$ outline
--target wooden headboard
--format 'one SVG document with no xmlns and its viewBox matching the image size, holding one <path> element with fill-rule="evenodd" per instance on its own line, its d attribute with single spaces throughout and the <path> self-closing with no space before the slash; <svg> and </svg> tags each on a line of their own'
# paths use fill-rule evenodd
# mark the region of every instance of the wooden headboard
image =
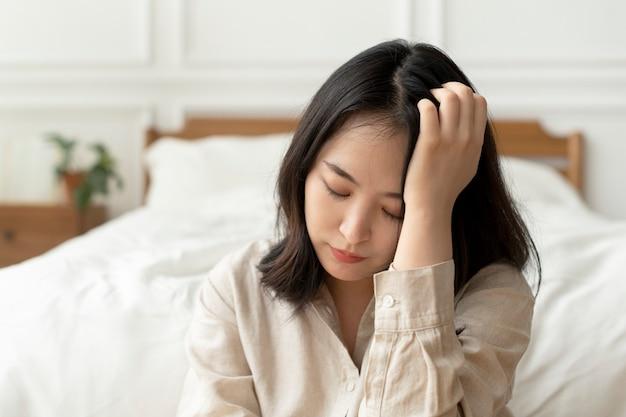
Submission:
<svg viewBox="0 0 626 417">
<path fill-rule="evenodd" d="M 499 154 L 509 156 L 557 162 L 557 164 L 552 164 L 556 170 L 562 174 L 582 196 L 583 135 L 576 131 L 563 136 L 556 136 L 545 131 L 537 120 L 493 120 L 492 125 L 496 135 L 496 144 Z M 187 119 L 184 126 L 180 130 L 174 131 L 162 131 L 152 128 L 147 131 L 145 147 L 149 146 L 161 137 L 167 136 L 191 140 L 202 138 L 211 135 L 222 135 L 226 134 L 241 135 L 256 135 L 294 131 L 299 120 L 293 118 L 245 118 L 193 117 Z M 144 204 L 149 184 L 148 171 L 144 171 Z"/>
</svg>

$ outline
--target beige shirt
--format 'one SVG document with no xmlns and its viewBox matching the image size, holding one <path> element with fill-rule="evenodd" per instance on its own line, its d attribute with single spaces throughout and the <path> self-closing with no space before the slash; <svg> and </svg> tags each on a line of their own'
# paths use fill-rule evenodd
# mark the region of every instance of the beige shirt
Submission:
<svg viewBox="0 0 626 417">
<path fill-rule="evenodd" d="M 222 258 L 210 272 L 201 287 L 185 342 L 186 350 L 190 363 L 178 409 L 178 416 L 352 417 L 455 416 L 475 417 L 512 417 L 506 404 L 510 400 L 516 367 L 529 343 L 534 298 L 523 273 L 507 264 L 492 264 L 480 270 L 455 297 L 453 288 L 454 260 L 405 271 L 390 268 L 373 275 L 375 293 L 359 324 L 353 360 L 343 343 L 335 305 L 327 287 L 323 285 L 313 307 L 289 321 L 290 306 L 264 292 L 260 282 L 261 273 L 254 268 L 272 244 L 269 238 L 252 242 Z"/>
</svg>

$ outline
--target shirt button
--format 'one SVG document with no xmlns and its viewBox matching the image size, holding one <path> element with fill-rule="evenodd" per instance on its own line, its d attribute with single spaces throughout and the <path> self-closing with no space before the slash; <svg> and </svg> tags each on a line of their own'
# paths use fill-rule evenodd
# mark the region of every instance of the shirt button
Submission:
<svg viewBox="0 0 626 417">
<path fill-rule="evenodd" d="M 390 295 L 388 294 L 383 297 L 382 304 L 383 307 L 388 308 L 393 306 L 395 302 L 394 298 Z"/>
<path fill-rule="evenodd" d="M 346 385 L 346 389 L 348 392 L 352 392 L 354 390 L 355 386 L 356 385 L 352 382 L 350 382 Z"/>
</svg>

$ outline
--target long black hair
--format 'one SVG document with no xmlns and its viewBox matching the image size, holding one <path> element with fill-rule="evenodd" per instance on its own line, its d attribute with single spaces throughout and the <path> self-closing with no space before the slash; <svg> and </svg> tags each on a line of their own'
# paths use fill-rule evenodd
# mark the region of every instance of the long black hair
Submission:
<svg viewBox="0 0 626 417">
<path fill-rule="evenodd" d="M 449 81 L 458 81 L 476 90 L 458 66 L 440 49 L 425 43 L 412 44 L 402 39 L 397 39 L 380 43 L 361 52 L 334 71 L 316 93 L 302 114 L 291 143 L 282 161 L 277 181 L 278 199 L 276 226 L 279 237 L 256 267 L 262 274 L 261 283 L 267 289 L 271 289 L 276 297 L 289 302 L 299 311 L 315 298 L 323 281 L 322 268 L 309 237 L 305 222 L 304 199 L 305 181 L 322 146 L 352 116 L 358 113 L 375 114 L 389 126 L 408 133 L 408 145 L 402 178 L 403 189 L 409 162 L 417 141 L 420 117 L 416 102 L 425 97 L 439 107 L 439 102 L 430 91 Z M 455 294 L 482 268 L 494 262 L 505 262 L 523 271 L 532 253 L 538 266 L 539 286 L 541 279 L 541 264 L 535 244 L 503 181 L 491 123 L 488 119 L 477 173 L 456 199 L 452 213 L 452 235 L 455 272 Z"/>
</svg>

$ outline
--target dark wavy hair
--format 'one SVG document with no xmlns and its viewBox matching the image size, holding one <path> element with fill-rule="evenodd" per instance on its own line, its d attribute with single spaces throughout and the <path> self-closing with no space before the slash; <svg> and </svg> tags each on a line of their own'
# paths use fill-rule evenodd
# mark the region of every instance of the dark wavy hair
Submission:
<svg viewBox="0 0 626 417">
<path fill-rule="evenodd" d="M 341 128 L 349 117 L 361 112 L 377 115 L 385 124 L 408 134 L 408 146 L 402 178 L 403 189 L 408 165 L 417 141 L 420 119 L 416 103 L 423 98 L 430 99 L 439 109 L 439 102 L 430 91 L 449 81 L 458 81 L 476 90 L 458 66 L 440 49 L 425 43 L 412 44 L 400 38 L 378 44 L 359 53 L 334 71 L 315 94 L 301 116 L 290 145 L 283 158 L 277 179 L 278 203 L 275 227 L 278 237 L 256 267 L 262 274 L 261 282 L 264 288 L 273 292 L 275 296 L 290 303 L 294 308 L 294 314 L 300 311 L 314 299 L 323 281 L 322 267 L 316 255 L 306 227 L 304 205 L 305 181 L 318 153 L 326 141 Z M 536 247 L 503 181 L 491 122 L 488 121 L 484 136 L 484 141 L 476 174 L 456 199 L 452 213 L 453 258 L 455 267 L 454 290 L 455 294 L 482 268 L 494 262 L 505 262 L 523 271 L 532 253 L 538 265 L 539 289 L 541 278 L 541 264 Z"/>
</svg>

